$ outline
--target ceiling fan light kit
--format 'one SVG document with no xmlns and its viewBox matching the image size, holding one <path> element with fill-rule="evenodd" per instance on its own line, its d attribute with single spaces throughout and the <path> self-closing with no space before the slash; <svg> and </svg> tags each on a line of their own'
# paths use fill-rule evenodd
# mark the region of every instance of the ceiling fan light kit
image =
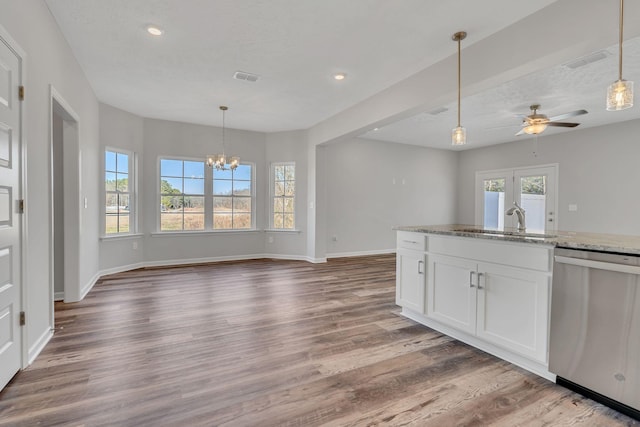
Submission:
<svg viewBox="0 0 640 427">
<path fill-rule="evenodd" d="M 461 31 L 456 33 L 452 36 L 452 40 L 456 41 L 458 45 L 458 76 L 457 87 L 458 91 L 457 106 L 457 127 L 452 130 L 452 145 L 457 146 L 466 144 L 466 129 L 461 126 L 461 118 L 460 120 L 461 111 L 460 107 L 461 103 L 461 40 L 465 39 L 468 33 Z"/>
<path fill-rule="evenodd" d="M 537 112 L 542 107 L 538 104 L 532 104 L 530 107 L 532 113 L 527 116 L 522 116 L 522 129 L 515 135 L 518 136 L 524 134 L 528 134 L 537 135 L 543 132 L 548 126 L 559 127 L 575 127 L 579 125 L 579 123 L 565 122 L 560 122 L 560 120 L 588 113 L 586 110 L 582 109 L 573 111 L 555 116 L 550 118 L 545 115 Z"/>
<path fill-rule="evenodd" d="M 606 108 L 609 111 L 617 111 L 626 109 L 633 106 L 633 82 L 622 79 L 623 41 L 624 2 L 624 0 L 620 0 L 619 19 L 619 55 L 618 80 L 614 82 L 609 86 L 607 91 Z"/>
</svg>

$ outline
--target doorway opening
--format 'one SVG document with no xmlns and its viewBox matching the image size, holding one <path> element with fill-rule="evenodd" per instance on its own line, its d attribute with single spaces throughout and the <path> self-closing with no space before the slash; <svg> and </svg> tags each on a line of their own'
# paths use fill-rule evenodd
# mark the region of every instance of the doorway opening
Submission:
<svg viewBox="0 0 640 427">
<path fill-rule="evenodd" d="M 50 192 L 50 213 L 51 225 L 50 248 L 51 287 L 52 293 L 51 320 L 54 325 L 54 306 L 53 301 L 77 301 L 79 297 L 79 266 L 80 204 L 80 183 L 79 120 L 77 115 L 69 105 L 55 89 L 51 86 L 50 145 L 50 179 L 51 183 Z"/>
</svg>

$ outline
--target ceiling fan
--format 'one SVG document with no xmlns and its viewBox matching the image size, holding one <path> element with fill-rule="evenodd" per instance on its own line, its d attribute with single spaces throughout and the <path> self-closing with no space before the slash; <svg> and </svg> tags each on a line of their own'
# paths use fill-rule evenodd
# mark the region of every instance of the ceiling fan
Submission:
<svg viewBox="0 0 640 427">
<path fill-rule="evenodd" d="M 545 115 L 537 112 L 540 108 L 540 104 L 534 104 L 530 106 L 532 112 L 529 116 L 521 115 L 522 121 L 522 129 L 514 135 L 518 136 L 524 134 L 532 134 L 536 135 L 541 133 L 545 130 L 547 126 L 564 127 L 576 127 L 580 123 L 562 122 L 559 121 L 567 118 L 589 113 L 585 109 L 577 110 L 562 114 L 549 118 Z"/>
</svg>

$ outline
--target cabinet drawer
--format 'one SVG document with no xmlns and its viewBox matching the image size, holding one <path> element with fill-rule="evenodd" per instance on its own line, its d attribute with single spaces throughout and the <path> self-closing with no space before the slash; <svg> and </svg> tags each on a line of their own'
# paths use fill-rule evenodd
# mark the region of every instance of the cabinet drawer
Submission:
<svg viewBox="0 0 640 427">
<path fill-rule="evenodd" d="M 426 234 L 422 233 L 401 231 L 397 231 L 397 247 L 399 248 L 412 249 L 420 251 L 427 251 L 426 238 Z"/>
<path fill-rule="evenodd" d="M 429 240 L 429 252 L 482 261 L 542 271 L 551 271 L 551 255 L 550 248 L 538 246 L 534 244 L 523 244 L 508 242 L 497 242 L 492 240 L 484 239 L 438 236 L 430 235 Z"/>
</svg>

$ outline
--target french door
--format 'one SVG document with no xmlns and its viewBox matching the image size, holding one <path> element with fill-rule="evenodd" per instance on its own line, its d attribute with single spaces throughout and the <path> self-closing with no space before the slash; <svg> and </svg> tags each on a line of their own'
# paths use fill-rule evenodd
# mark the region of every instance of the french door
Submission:
<svg viewBox="0 0 640 427">
<path fill-rule="evenodd" d="M 488 229 L 502 229 L 506 227 L 517 227 L 517 216 L 507 216 L 505 212 L 517 202 L 526 212 L 526 231 L 533 233 L 543 233 L 557 230 L 557 186 L 558 164 L 541 166 L 476 172 L 476 209 L 475 220 L 476 224 Z"/>
</svg>

